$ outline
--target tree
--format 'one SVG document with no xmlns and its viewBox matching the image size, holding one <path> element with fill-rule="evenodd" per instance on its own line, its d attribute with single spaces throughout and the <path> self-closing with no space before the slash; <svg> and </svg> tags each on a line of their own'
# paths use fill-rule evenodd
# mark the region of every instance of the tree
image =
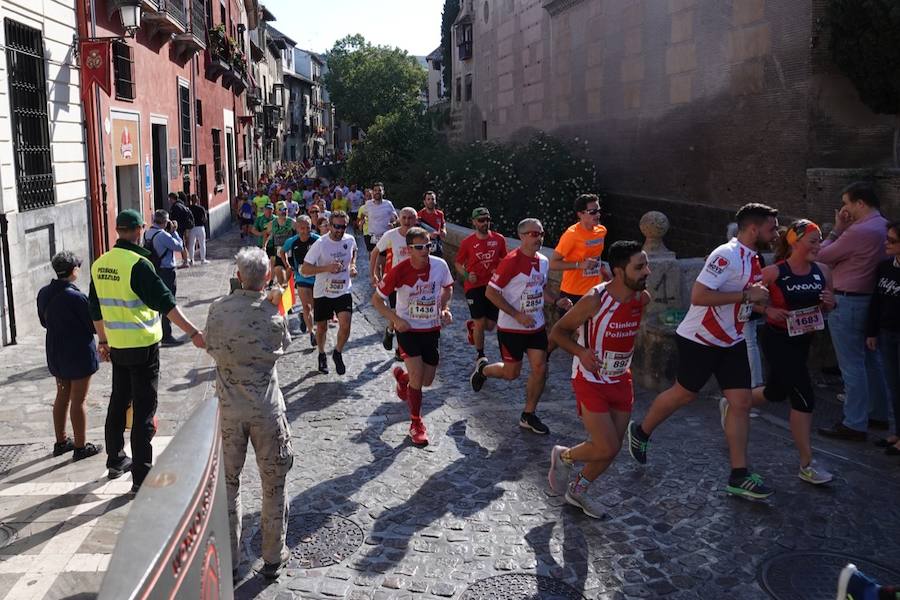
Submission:
<svg viewBox="0 0 900 600">
<path fill-rule="evenodd" d="M 418 108 L 420 92 L 427 82 L 427 75 L 415 58 L 399 48 L 372 45 L 358 34 L 339 39 L 325 57 L 328 71 L 322 78 L 332 101 L 344 120 L 367 130 L 373 125 L 378 117 L 396 112 L 407 114 Z"/>
<path fill-rule="evenodd" d="M 452 28 L 460 9 L 460 4 L 459 0 L 445 0 L 442 16 L 441 33 L 441 42 L 443 73 L 443 87 L 445 91 L 445 96 L 449 97 L 453 79 L 453 59 Z"/>
</svg>

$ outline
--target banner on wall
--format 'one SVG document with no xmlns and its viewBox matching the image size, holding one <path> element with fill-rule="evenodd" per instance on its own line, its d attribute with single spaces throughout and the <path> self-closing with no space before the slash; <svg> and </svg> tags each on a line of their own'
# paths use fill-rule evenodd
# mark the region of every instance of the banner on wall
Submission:
<svg viewBox="0 0 900 600">
<path fill-rule="evenodd" d="M 86 97 L 94 82 L 109 95 L 111 94 L 110 41 L 80 41 L 79 51 L 81 58 L 81 90 L 82 98 Z"/>
<path fill-rule="evenodd" d="M 138 137 L 138 121 L 115 119 L 112 120 L 112 132 L 110 137 L 111 141 L 115 166 L 131 166 L 140 164 L 139 156 Z"/>
</svg>

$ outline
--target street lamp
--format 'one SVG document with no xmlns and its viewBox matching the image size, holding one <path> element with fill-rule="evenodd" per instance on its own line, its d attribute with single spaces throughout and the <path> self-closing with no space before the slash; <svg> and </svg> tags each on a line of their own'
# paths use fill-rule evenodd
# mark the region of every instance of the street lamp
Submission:
<svg viewBox="0 0 900 600">
<path fill-rule="evenodd" d="M 137 29 L 140 27 L 142 16 L 142 7 L 141 0 L 109 0 L 109 7 L 110 17 L 114 12 L 118 11 L 124 29 L 127 37 L 134 37 Z"/>
</svg>

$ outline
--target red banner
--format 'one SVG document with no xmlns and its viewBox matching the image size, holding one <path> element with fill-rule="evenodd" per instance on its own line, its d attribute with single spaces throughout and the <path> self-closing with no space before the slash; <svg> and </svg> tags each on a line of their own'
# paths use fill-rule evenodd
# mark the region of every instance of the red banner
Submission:
<svg viewBox="0 0 900 600">
<path fill-rule="evenodd" d="M 108 96 L 111 92 L 110 80 L 111 78 L 110 41 L 80 41 L 81 69 L 81 92 L 84 99 L 95 82 Z"/>
</svg>

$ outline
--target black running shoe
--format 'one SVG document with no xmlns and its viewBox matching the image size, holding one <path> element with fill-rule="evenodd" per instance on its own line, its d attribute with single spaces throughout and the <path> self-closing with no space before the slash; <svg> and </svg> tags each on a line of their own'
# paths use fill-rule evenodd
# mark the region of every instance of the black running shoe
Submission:
<svg viewBox="0 0 900 600">
<path fill-rule="evenodd" d="M 318 371 L 321 373 L 326 374 L 329 372 L 327 363 L 327 359 L 325 353 L 320 352 L 318 355 Z"/>
<path fill-rule="evenodd" d="M 393 349 L 393 345 L 394 333 L 391 329 L 387 328 L 386 327 L 383 337 L 382 343 L 385 350 L 390 351 Z"/>
<path fill-rule="evenodd" d="M 311 347 L 316 347 L 317 345 L 316 335 L 313 331 L 309 333 L 310 339 L 310 343 Z"/>
<path fill-rule="evenodd" d="M 473 391 L 477 392 L 481 390 L 487 378 L 483 374 L 483 368 L 488 365 L 488 360 L 484 357 L 482 357 L 477 360 L 475 369 L 470 377 L 470 381 Z"/>
<path fill-rule="evenodd" d="M 332 352 L 332 358 L 334 362 L 337 375 L 344 375 L 346 372 L 346 367 L 343 361 L 341 353 L 336 350 Z"/>
<path fill-rule="evenodd" d="M 307 326 L 305 320 L 301 314 L 300 321 L 300 332 L 302 333 L 306 333 L 307 331 Z"/>
<path fill-rule="evenodd" d="M 108 479 L 117 479 L 132 469 L 132 459 L 126 456 L 124 456 L 115 461 L 107 461 L 108 475 Z"/>
<path fill-rule="evenodd" d="M 642 440 L 637 431 L 638 425 L 632 421 L 628 423 L 627 433 L 628 445 L 630 454 L 635 460 L 641 464 L 646 464 L 647 460 L 647 451 L 649 444 L 649 440 Z"/>
<path fill-rule="evenodd" d="M 549 434 L 549 429 L 540 419 L 535 413 L 530 413 L 522 412 L 519 423 L 519 426 L 523 428 L 528 429 L 537 434 L 544 435 Z"/>
<path fill-rule="evenodd" d="M 62 455 L 75 449 L 74 443 L 71 438 L 66 438 L 63 442 L 59 442 L 54 444 L 52 453 L 54 457 L 58 457 Z"/>
<path fill-rule="evenodd" d="M 97 444 L 87 443 L 81 448 L 75 448 L 73 454 L 73 462 L 85 459 L 98 454 L 103 450 L 102 444 Z"/>
<path fill-rule="evenodd" d="M 755 500 L 759 500 L 766 499 L 774 493 L 774 490 L 764 484 L 762 477 L 754 473 L 750 473 L 743 477 L 734 479 L 730 478 L 726 487 L 726 491 L 730 494 Z"/>
</svg>

